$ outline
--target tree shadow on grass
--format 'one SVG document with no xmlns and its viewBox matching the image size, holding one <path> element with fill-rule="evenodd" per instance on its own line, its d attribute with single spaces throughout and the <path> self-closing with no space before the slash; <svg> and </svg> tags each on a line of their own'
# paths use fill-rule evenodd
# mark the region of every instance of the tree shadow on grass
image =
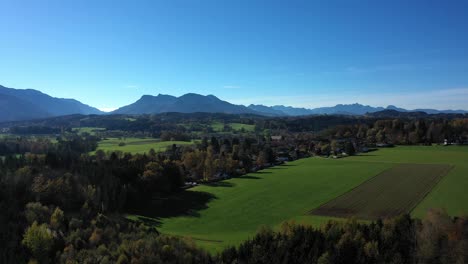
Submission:
<svg viewBox="0 0 468 264">
<path fill-rule="evenodd" d="M 273 172 L 262 170 L 258 171 L 249 173 L 250 174 L 259 174 L 257 175 L 264 174 L 270 174 Z M 241 176 L 237 178 L 240 178 L 247 177 L 248 179 L 247 175 L 245 176 Z"/>
<path fill-rule="evenodd" d="M 248 175 L 244 175 L 246 176 L 237 177 L 237 179 L 256 179 L 254 180 L 263 179 L 261 178 L 256 176 Z M 256 172 L 255 174 L 272 173 L 270 172 Z"/>
<path fill-rule="evenodd" d="M 161 222 L 157 219 L 152 218 L 138 215 L 139 216 L 135 216 L 136 220 L 136 221 L 141 222 L 147 226 L 160 226 Z"/>
<path fill-rule="evenodd" d="M 200 216 L 199 211 L 208 208 L 208 203 L 214 199 L 218 199 L 213 194 L 205 192 L 195 191 L 190 191 L 184 190 L 169 197 L 161 198 L 155 198 L 138 208 L 135 208 L 129 212 L 136 215 L 137 220 L 149 225 L 159 227 L 161 224 L 161 219 L 180 216 L 199 217 Z"/>
<path fill-rule="evenodd" d="M 266 168 L 268 169 L 277 170 L 282 169 L 286 169 L 288 168 L 281 166 L 283 165 L 280 165 L 278 166 Z"/>
<path fill-rule="evenodd" d="M 275 167 L 293 167 L 298 165 L 288 164 L 290 163 L 286 163 L 282 164 Z"/>
<path fill-rule="evenodd" d="M 360 156 L 364 157 L 371 156 L 379 156 L 376 154 L 372 154 L 370 153 L 375 152 L 379 150 L 380 149 L 370 149 L 366 152 L 360 152 L 355 154 L 354 156 L 356 157 L 360 157 Z"/>
<path fill-rule="evenodd" d="M 288 167 L 293 167 L 298 165 L 286 164 L 282 164 L 274 166 L 273 166 L 266 169 L 288 169 Z"/>
<path fill-rule="evenodd" d="M 204 185 L 212 187 L 234 187 L 235 185 L 235 184 L 231 182 L 221 181 L 217 181 L 219 182 L 214 182 L 202 184 Z"/>
</svg>

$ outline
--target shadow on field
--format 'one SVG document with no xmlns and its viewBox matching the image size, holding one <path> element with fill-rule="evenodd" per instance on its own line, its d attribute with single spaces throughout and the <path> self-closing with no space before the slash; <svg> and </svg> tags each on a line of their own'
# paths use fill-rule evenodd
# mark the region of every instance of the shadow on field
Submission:
<svg viewBox="0 0 468 264">
<path fill-rule="evenodd" d="M 217 198 L 214 195 L 206 192 L 192 191 L 183 191 L 166 198 L 155 198 L 147 204 L 142 206 L 141 208 L 136 208 L 130 212 L 133 214 L 140 215 L 137 219 L 146 224 L 157 227 L 161 225 L 161 218 L 167 218 L 181 216 L 200 217 L 199 211 L 208 208 L 207 204 L 212 200 Z"/>
<path fill-rule="evenodd" d="M 283 165 L 272 166 L 274 167 L 270 167 L 267 169 L 288 169 L 288 167 L 293 167 L 297 165 L 285 164 L 281 164 Z"/>
<path fill-rule="evenodd" d="M 252 179 L 257 180 L 262 178 L 255 176 L 247 175 L 245 176 L 238 177 L 235 179 Z M 272 173 L 270 172 L 256 172 L 255 174 Z"/>
<path fill-rule="evenodd" d="M 249 174 L 270 174 L 273 172 L 268 171 L 261 170 L 261 171 L 252 172 Z M 240 178 L 247 177 L 248 179 L 248 176 L 240 176 L 242 177 L 237 177 Z"/>
<path fill-rule="evenodd" d="M 375 154 L 370 154 L 370 153 L 378 151 L 378 149 L 370 149 L 366 152 L 357 153 L 355 156 L 359 157 L 360 156 L 366 157 L 367 156 L 379 156 Z"/>
<path fill-rule="evenodd" d="M 219 182 L 206 183 L 202 185 L 204 185 L 212 187 L 234 187 L 235 185 L 235 184 L 231 182 L 221 181 L 217 181 Z"/>
</svg>

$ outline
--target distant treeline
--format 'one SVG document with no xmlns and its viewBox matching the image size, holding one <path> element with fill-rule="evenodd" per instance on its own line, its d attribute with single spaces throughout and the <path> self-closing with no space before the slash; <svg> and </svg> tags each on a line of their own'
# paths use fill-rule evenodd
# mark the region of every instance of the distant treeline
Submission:
<svg viewBox="0 0 468 264">
<path fill-rule="evenodd" d="M 322 133 L 327 137 L 335 139 L 350 138 L 354 138 L 360 141 L 372 144 L 382 142 L 387 142 L 395 144 L 417 144 L 444 143 L 445 140 L 450 143 L 468 143 L 468 118 L 458 119 L 449 120 L 443 119 L 390 119 L 378 120 L 370 124 L 340 125 L 330 128 Z"/>
<path fill-rule="evenodd" d="M 325 115 L 296 117 L 264 117 L 252 115 L 240 115 L 201 113 L 188 114 L 176 113 L 164 113 L 166 114 L 132 116 L 118 115 L 86 116 L 78 115 L 52 118 L 38 121 L 7 123 L 12 133 L 25 134 L 55 134 L 65 131 L 70 131 L 74 127 L 95 127 L 104 128 L 108 131 L 118 131 L 136 133 L 147 136 L 160 137 L 166 133 L 171 133 L 185 137 L 196 137 L 200 138 L 209 133 L 214 133 L 210 126 L 215 122 L 248 124 L 255 126 L 255 130 L 252 134 L 262 133 L 267 130 L 274 134 L 285 133 L 319 132 L 328 131 L 327 136 L 342 137 L 353 137 L 367 140 L 371 142 L 388 140 L 394 143 L 415 144 L 429 142 L 440 142 L 445 139 L 454 140 L 460 140 L 466 137 L 467 116 L 458 114 L 430 115 L 419 116 L 409 113 L 402 113 L 395 117 L 382 115 L 356 116 Z"/>
</svg>

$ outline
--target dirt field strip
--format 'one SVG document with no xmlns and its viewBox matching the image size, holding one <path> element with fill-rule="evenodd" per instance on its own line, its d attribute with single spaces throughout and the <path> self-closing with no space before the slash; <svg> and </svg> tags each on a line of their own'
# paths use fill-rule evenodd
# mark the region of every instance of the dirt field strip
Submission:
<svg viewBox="0 0 468 264">
<path fill-rule="evenodd" d="M 396 166 L 381 173 L 372 178 L 346 193 L 330 201 L 311 211 L 310 214 L 323 216 L 344 217 L 356 217 L 360 219 L 373 219 L 393 217 L 405 213 L 410 213 L 450 170 L 453 167 L 449 165 L 431 164 L 402 164 Z"/>
</svg>

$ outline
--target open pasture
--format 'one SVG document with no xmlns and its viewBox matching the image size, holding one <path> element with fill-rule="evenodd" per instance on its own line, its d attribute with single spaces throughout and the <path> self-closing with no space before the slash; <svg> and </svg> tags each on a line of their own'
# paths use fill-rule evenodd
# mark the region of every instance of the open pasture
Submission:
<svg viewBox="0 0 468 264">
<path fill-rule="evenodd" d="M 313 210 L 310 214 L 337 217 L 356 217 L 360 219 L 367 219 L 372 220 L 393 217 L 410 212 L 432 189 L 449 171 L 452 167 L 448 165 L 432 164 L 401 164 L 384 171 L 348 192 Z"/>
<path fill-rule="evenodd" d="M 390 163 L 396 165 L 409 163 L 418 164 L 439 164 L 452 166 L 452 169 L 439 182 L 432 190 L 410 213 L 415 217 L 423 217 L 430 208 L 444 208 L 452 216 L 468 215 L 468 192 L 465 190 L 468 185 L 468 146 L 399 146 L 394 148 L 383 149 L 360 156 L 351 157 L 341 160 L 344 162 L 364 162 L 363 166 L 372 163 Z"/>
<path fill-rule="evenodd" d="M 72 131 L 78 134 L 88 133 L 89 134 L 93 135 L 97 132 L 101 132 L 106 130 L 105 128 L 93 127 L 75 127 L 77 128 L 72 128 Z"/>
<path fill-rule="evenodd" d="M 115 151 L 128 152 L 134 154 L 139 154 L 148 153 L 152 148 L 157 152 L 163 151 L 174 144 L 177 145 L 189 145 L 194 144 L 194 142 L 182 141 L 160 141 L 159 139 L 149 138 L 121 138 L 123 139 L 115 138 L 108 138 L 110 139 L 105 139 L 99 142 L 97 150 L 110 151 Z"/>
<path fill-rule="evenodd" d="M 232 130 L 236 131 L 240 131 L 243 130 L 246 132 L 250 132 L 254 131 L 255 127 L 254 125 L 245 124 L 239 123 L 227 123 L 226 125 L 232 128 Z M 223 132 L 225 124 L 220 122 L 214 122 L 211 124 L 211 128 L 216 132 Z"/>
<path fill-rule="evenodd" d="M 316 207 L 357 186 L 369 178 L 391 166 L 390 164 L 373 163 L 365 167 L 358 163 L 346 163 L 330 159 L 310 158 L 291 162 L 286 165 L 274 167 L 240 177 L 211 184 L 198 186 L 176 195 L 162 202 L 149 204 L 147 208 L 139 211 L 133 211 L 132 219 L 141 220 L 157 227 L 161 232 L 175 235 L 192 237 L 197 243 L 211 250 L 219 250 L 228 245 L 235 245 L 252 235 L 263 225 L 274 227 L 281 225 L 282 221 L 295 219 L 298 223 L 319 225 L 328 221 L 331 217 L 306 216 L 311 207 Z M 140 218 L 139 216 L 149 217 L 154 220 L 149 222 L 147 218 Z M 181 203 L 187 200 L 191 203 Z"/>
<path fill-rule="evenodd" d="M 154 204 L 150 202 L 144 209 L 133 211 L 129 218 L 155 226 L 163 233 L 193 238 L 197 244 L 213 252 L 218 251 L 230 245 L 236 245 L 254 234 L 262 226 L 279 227 L 283 221 L 293 220 L 299 223 L 319 226 L 331 219 L 341 219 L 334 216 L 311 215 L 310 211 L 315 209 L 359 188 L 367 186 L 376 180 L 374 187 L 379 188 L 366 195 L 375 200 L 380 193 L 386 193 L 384 201 L 388 202 L 387 208 L 411 213 L 415 217 L 423 217 L 429 208 L 444 208 L 452 215 L 468 214 L 468 193 L 465 188 L 468 184 L 468 147 L 444 147 L 440 146 L 426 147 L 402 147 L 398 146 L 356 156 L 340 159 L 310 158 L 299 160 L 244 176 L 208 185 L 201 185 Z M 389 185 L 391 190 L 391 195 L 386 192 Z M 187 201 L 188 196 L 191 203 L 180 202 Z M 443 173 L 451 167 L 444 177 Z"/>
</svg>

